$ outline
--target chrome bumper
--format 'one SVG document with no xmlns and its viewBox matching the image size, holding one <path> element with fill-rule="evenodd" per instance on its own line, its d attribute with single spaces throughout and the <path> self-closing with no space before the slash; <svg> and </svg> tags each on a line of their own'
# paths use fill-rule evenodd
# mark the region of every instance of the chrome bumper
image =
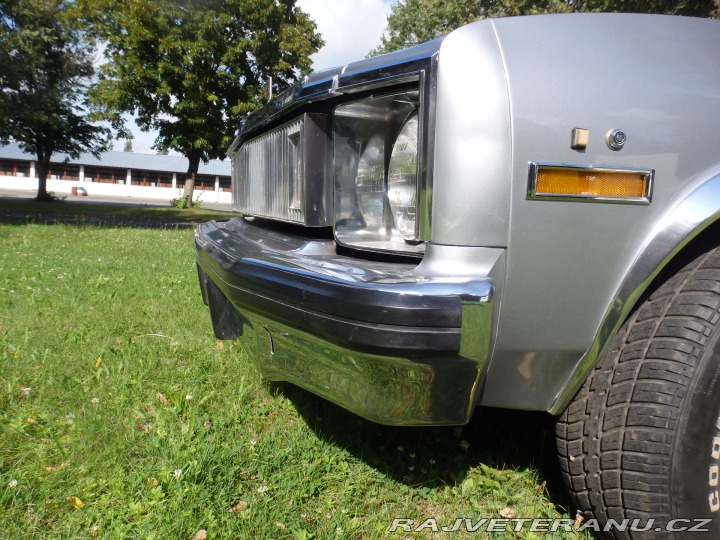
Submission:
<svg viewBox="0 0 720 540">
<path fill-rule="evenodd" d="M 333 240 L 315 240 L 273 232 L 238 218 L 225 222 L 208 222 L 196 228 L 196 250 L 200 283 L 205 303 L 209 305 L 215 333 L 221 339 L 239 339 L 267 379 L 289 381 L 371 420 L 395 425 L 435 425 L 467 423 L 474 407 L 491 342 L 493 282 L 489 277 L 456 278 L 425 275 L 433 264 L 392 263 L 369 261 L 337 255 Z"/>
</svg>

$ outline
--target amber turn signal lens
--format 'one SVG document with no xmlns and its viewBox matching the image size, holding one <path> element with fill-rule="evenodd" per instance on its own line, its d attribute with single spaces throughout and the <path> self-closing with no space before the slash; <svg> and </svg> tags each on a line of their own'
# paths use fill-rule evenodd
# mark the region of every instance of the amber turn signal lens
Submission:
<svg viewBox="0 0 720 540">
<path fill-rule="evenodd" d="M 581 169 L 537 166 L 534 196 L 593 198 L 626 199 L 634 200 L 648 198 L 651 173 L 646 172 L 594 169 Z"/>
</svg>

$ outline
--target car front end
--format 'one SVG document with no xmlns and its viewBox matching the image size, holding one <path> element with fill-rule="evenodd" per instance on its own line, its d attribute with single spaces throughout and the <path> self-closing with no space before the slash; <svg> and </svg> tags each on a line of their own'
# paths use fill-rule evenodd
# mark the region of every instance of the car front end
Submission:
<svg viewBox="0 0 720 540">
<path fill-rule="evenodd" d="M 608 527 L 622 519 L 653 520 L 675 540 L 690 537 L 672 525 L 696 516 L 713 538 L 719 537 L 720 395 L 717 390 L 720 331 L 720 165 L 717 150 L 720 140 L 720 73 L 715 52 L 720 45 L 717 21 L 680 17 L 614 14 L 569 14 L 483 20 L 423 45 L 313 75 L 246 120 L 232 149 L 234 204 L 243 217 L 201 225 L 195 234 L 201 287 L 218 337 L 240 340 L 267 379 L 290 381 L 376 422 L 407 425 L 466 424 L 476 406 L 544 411 L 557 416 L 556 433 L 561 469 L 575 505 L 617 539 L 627 536 Z"/>
<path fill-rule="evenodd" d="M 196 232 L 197 258 L 201 286 L 218 338 L 239 339 L 267 379 L 290 381 L 376 422 L 401 425 L 460 424 L 468 421 L 475 407 L 491 345 L 497 279 L 503 276 L 504 248 L 440 244 L 432 241 L 432 222 L 435 128 L 440 39 L 414 48 L 310 76 L 245 121 L 232 148 L 234 209 L 244 217 L 201 225 Z"/>
</svg>

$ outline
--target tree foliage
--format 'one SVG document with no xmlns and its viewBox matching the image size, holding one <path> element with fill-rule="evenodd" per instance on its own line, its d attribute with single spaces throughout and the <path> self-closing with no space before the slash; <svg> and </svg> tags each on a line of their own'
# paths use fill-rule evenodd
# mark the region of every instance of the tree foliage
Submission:
<svg viewBox="0 0 720 540">
<path fill-rule="evenodd" d="M 709 17 L 715 6 L 715 0 L 648 0 L 575 0 L 576 11 L 591 11 L 637 13 L 650 13 L 704 17 Z"/>
<path fill-rule="evenodd" d="M 381 39 L 381 44 L 368 54 L 372 56 L 404 48 L 440 37 L 465 24 L 484 18 L 550 13 L 603 11 L 609 12 L 661 13 L 670 15 L 711 16 L 718 8 L 718 0 L 680 0 L 676 1 L 660 0 L 398 0 L 388 16 L 386 32 Z"/>
<path fill-rule="evenodd" d="M 192 206 L 192 190 L 200 161 L 224 157 L 240 118 L 263 103 L 265 81 L 272 75 L 274 90 L 281 90 L 311 70 L 310 55 L 318 50 L 322 41 L 308 15 L 295 6 L 295 0 L 129 0 L 123 3 L 112 0 L 82 0 L 83 7 L 99 38 L 105 42 L 109 62 L 101 68 L 100 81 L 93 96 L 103 113 L 117 128 L 122 126 L 122 113 L 134 113 L 140 129 L 159 131 L 154 147 L 160 151 L 175 150 L 189 159 L 184 199 Z"/>
<path fill-rule="evenodd" d="M 64 153 L 74 158 L 86 150 L 98 155 L 105 147 L 109 133 L 107 128 L 93 124 L 90 120 L 86 104 L 86 90 L 93 74 L 93 51 L 83 39 L 83 35 L 74 25 L 69 1 L 61 0 L 13 0 L 0 3 L 0 80 L 2 87 L 0 94 L 0 142 L 6 144 L 11 141 L 17 142 L 22 149 L 36 156 L 39 182 L 38 199 L 50 199 L 46 186 L 50 160 L 53 154 Z"/>
</svg>

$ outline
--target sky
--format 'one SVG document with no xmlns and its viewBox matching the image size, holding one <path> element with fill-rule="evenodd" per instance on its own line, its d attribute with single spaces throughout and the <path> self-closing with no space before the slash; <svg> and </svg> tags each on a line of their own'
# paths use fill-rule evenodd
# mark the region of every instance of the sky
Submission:
<svg viewBox="0 0 720 540">
<path fill-rule="evenodd" d="M 314 71 L 345 64 L 364 58 L 370 50 L 378 46 L 385 27 L 392 0 L 297 0 L 297 6 L 310 15 L 317 25 L 318 30 L 325 42 L 325 46 L 318 52 L 311 56 Z M 130 116 L 126 116 L 127 124 L 135 136 L 132 142 L 134 152 L 143 153 L 156 153 L 152 148 L 155 138 L 155 133 L 144 133 L 139 130 Z M 115 150 L 123 150 L 125 140 L 115 141 Z"/>
</svg>

